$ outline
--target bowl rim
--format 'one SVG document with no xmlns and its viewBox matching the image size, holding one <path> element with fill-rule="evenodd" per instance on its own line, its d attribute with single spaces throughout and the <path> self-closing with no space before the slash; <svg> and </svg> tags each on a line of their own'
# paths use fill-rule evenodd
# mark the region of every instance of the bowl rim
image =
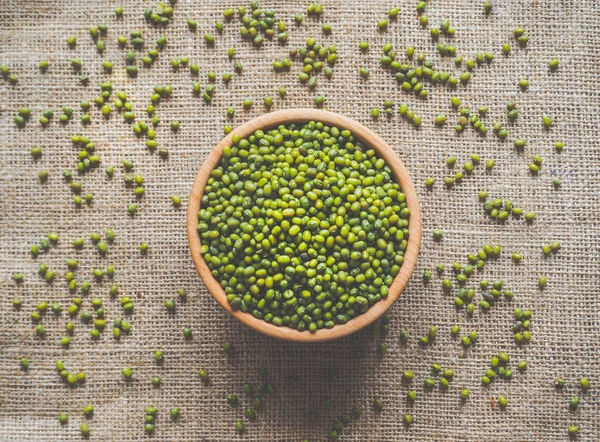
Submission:
<svg viewBox="0 0 600 442">
<path fill-rule="evenodd" d="M 365 327 L 379 318 L 399 297 L 406 286 L 415 267 L 420 248 L 422 233 L 421 212 L 416 190 L 408 171 L 399 157 L 381 137 L 362 124 L 348 117 L 328 111 L 306 108 L 297 108 L 278 111 L 265 114 L 248 121 L 235 129 L 218 143 L 201 164 L 191 190 L 187 213 L 187 228 L 189 249 L 196 268 L 208 291 L 228 313 L 246 325 L 263 334 L 283 340 L 299 342 L 322 342 L 347 336 Z M 388 296 L 377 302 L 364 313 L 350 320 L 345 324 L 337 325 L 330 329 L 320 329 L 312 334 L 308 330 L 300 331 L 284 326 L 279 327 L 256 318 L 247 312 L 235 311 L 230 307 L 220 283 L 213 277 L 208 266 L 200 253 L 201 241 L 197 230 L 198 214 L 204 189 L 211 172 L 221 159 L 223 146 L 231 146 L 233 135 L 248 136 L 258 130 L 291 123 L 305 123 L 311 121 L 318 121 L 327 125 L 349 130 L 363 143 L 376 150 L 379 156 L 385 159 L 406 197 L 407 206 L 410 210 L 409 221 L 409 237 L 403 264 L 389 288 Z"/>
</svg>

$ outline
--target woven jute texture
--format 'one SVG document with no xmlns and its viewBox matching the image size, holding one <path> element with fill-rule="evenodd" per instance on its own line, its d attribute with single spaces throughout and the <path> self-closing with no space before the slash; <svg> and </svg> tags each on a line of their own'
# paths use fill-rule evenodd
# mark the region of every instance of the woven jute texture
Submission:
<svg viewBox="0 0 600 442">
<path fill-rule="evenodd" d="M 425 52 L 439 70 L 454 70 L 452 57 L 441 58 L 427 28 L 420 27 L 413 2 L 326 1 L 322 18 L 306 17 L 306 2 L 275 1 L 262 3 L 289 26 L 288 44 L 267 40 L 259 50 L 240 38 L 238 16 L 219 35 L 214 26 L 225 8 L 243 5 L 238 1 L 179 0 L 169 26 L 160 30 L 146 24 L 142 12 L 151 2 L 123 2 L 124 19 L 115 19 L 115 3 L 106 1 L 0 1 L 0 60 L 20 79 L 14 87 L 0 77 L 0 441 L 81 441 L 80 423 L 88 423 L 94 441 L 231 441 L 276 441 L 325 440 L 331 426 L 359 402 L 365 411 L 339 435 L 344 441 L 568 441 L 567 426 L 579 424 L 581 441 L 600 441 L 599 288 L 600 116 L 600 10 L 596 1 L 495 1 L 491 15 L 483 14 L 483 1 L 430 2 L 426 14 L 432 27 L 447 19 L 457 31 L 452 43 L 466 60 L 482 50 L 495 53 L 494 61 L 475 68 L 468 86 L 431 86 L 425 101 L 405 94 L 379 60 L 384 42 L 393 43 L 402 61 L 407 45 Z M 424 239 L 415 275 L 391 310 L 391 332 L 382 338 L 365 331 L 340 341 L 308 346 L 282 342 L 259 335 L 228 316 L 205 289 L 189 257 L 185 227 L 185 205 L 199 165 L 222 136 L 224 124 L 238 125 L 265 112 L 262 97 L 274 96 L 273 110 L 312 106 L 315 95 L 325 95 L 325 107 L 358 120 L 379 133 L 404 160 L 417 186 L 424 219 Z M 147 118 L 145 110 L 155 84 L 173 84 L 173 96 L 157 105 L 159 147 L 169 148 L 168 160 L 150 153 L 115 108 L 107 121 L 93 104 L 89 126 L 81 126 L 79 101 L 99 95 L 101 81 L 112 81 L 114 91 L 126 91 L 138 118 Z M 502 256 L 471 277 L 466 286 L 476 288 L 475 304 L 482 299 L 478 281 L 502 279 L 515 294 L 513 302 L 499 301 L 489 313 L 455 311 L 452 297 L 440 289 L 443 277 L 453 278 L 450 266 L 486 244 L 502 244 Z M 310 37 L 338 47 L 339 60 L 329 81 L 321 74 L 314 92 L 297 81 L 302 63 L 295 61 L 290 72 L 274 73 L 271 64 Z M 75 180 L 83 182 L 83 194 L 94 193 L 94 203 L 77 208 L 61 170 L 75 170 L 78 150 L 69 139 L 78 133 L 95 141 L 102 165 Z M 108 326 L 97 341 L 90 337 L 91 326 L 76 318 L 70 349 L 61 348 L 67 307 L 74 296 L 83 297 L 82 310 L 92 310 L 91 298 L 103 298 Z M 134 80 L 125 74 L 125 50 L 118 47 L 116 37 L 141 28 L 149 50 L 159 34 L 167 36 L 168 44 L 150 69 L 139 61 L 146 51 L 135 51 L 140 73 Z M 522 219 L 499 224 L 486 217 L 476 193 L 488 189 L 491 198 L 507 198 L 538 216 L 531 226 Z M 242 417 L 249 400 L 240 392 L 245 382 L 260 387 L 259 367 L 265 367 L 278 392 L 268 396 L 254 423 Z M 459 115 L 448 100 L 455 94 L 466 108 L 490 107 L 484 118 L 490 132 L 482 137 L 469 128 L 459 136 L 453 130 Z M 125 209 L 136 198 L 123 181 L 122 159 L 131 159 L 145 179 L 146 194 L 137 203 L 139 212 L 132 218 Z M 483 388 L 480 379 L 492 356 L 501 351 L 509 353 L 514 376 Z M 531 343 L 515 345 L 511 329 L 515 306 L 532 310 Z M 127 295 L 135 301 L 131 333 L 114 340 L 111 321 L 123 316 L 118 297 Z M 448 389 L 423 390 L 422 383 L 434 362 L 456 370 Z M 46 338 L 36 337 L 30 315 L 38 302 L 61 302 L 62 314 L 45 313 Z M 514 99 L 521 113 L 503 143 L 491 132 L 493 121 L 506 121 L 506 103 Z M 69 259 L 79 259 L 76 280 L 93 282 L 89 294 L 69 293 L 63 277 Z M 450 190 L 445 188 L 442 178 L 453 175 L 472 154 L 480 155 L 483 163 Z M 61 359 L 70 372 L 85 371 L 88 381 L 70 389 L 55 371 L 55 361 Z M 209 70 L 218 73 L 212 105 L 191 91 L 194 80 L 206 85 Z M 117 234 L 105 257 L 98 254 L 89 237 L 110 227 Z M 28 249 L 52 231 L 60 234 L 59 242 L 34 260 Z M 407 102 L 424 120 L 419 131 L 397 115 L 398 103 Z M 478 342 L 466 351 L 450 334 L 452 324 L 462 325 L 461 335 L 476 329 Z M 107 22 L 106 51 L 99 55 L 87 29 Z M 389 98 L 395 102 L 396 115 L 372 120 L 370 110 Z M 151 405 L 159 409 L 154 435 L 144 433 L 144 407 Z M 193 77 L 186 66 L 174 71 L 170 59 L 185 56 L 200 67 L 200 78 Z M 377 23 L 396 2 L 401 12 L 384 33 L 377 30 Z M 21 106 L 29 106 L 33 114 L 24 128 L 16 128 L 12 118 Z M 169 314 L 163 304 L 185 287 L 189 298 Z M 436 342 L 423 349 L 416 342 L 433 324 L 439 328 Z M 92 268 L 116 267 L 114 279 L 94 282 Z M 511 31 L 522 24 L 530 38 L 526 48 L 519 48 Z M 69 60 L 80 58 L 90 83 L 83 87 Z M 235 59 L 243 62 L 244 70 L 224 86 L 220 74 L 232 71 Z M 540 173 L 533 177 L 527 168 L 534 153 L 544 157 Z M 57 272 L 51 285 L 37 275 L 40 262 Z M 559 252 L 544 259 L 540 247 L 553 241 L 562 243 Z M 72 120 L 62 126 L 57 118 L 64 104 L 74 108 Z M 46 129 L 37 121 L 47 107 L 56 113 Z M 224 400 L 228 393 L 240 393 L 240 405 L 233 409 Z M 447 127 L 434 127 L 433 118 L 442 111 L 448 115 Z M 35 162 L 28 152 L 34 144 L 43 147 L 43 156 Z M 202 367 L 210 373 L 211 382 L 204 386 L 196 373 Z M 400 345 L 397 334 L 404 329 L 412 335 L 407 346 Z M 375 414 L 370 405 L 378 397 L 386 404 L 382 412 Z M 246 433 L 238 435 L 233 426 L 238 418 L 246 421 Z M 416 373 L 412 385 L 401 382 L 404 369 Z M 453 172 L 446 167 L 444 160 L 453 154 L 459 160 Z M 528 140 L 522 153 L 513 149 L 513 138 Z M 569 411 L 569 398 L 580 395 L 580 409 Z M 422 184 L 429 175 L 439 180 L 430 192 Z M 409 388 L 419 393 L 414 405 L 404 399 Z M 542 114 L 553 117 L 551 130 L 542 129 Z M 580 376 L 591 380 L 589 392 L 579 390 Z M 184 202 L 179 210 L 171 204 L 171 195 L 181 195 Z M 102 59 L 114 62 L 113 74 L 103 72 Z M 510 405 L 501 411 L 495 400 L 505 394 Z M 221 349 L 226 339 L 233 342 L 233 352 L 226 356 Z M 166 359 L 159 365 L 153 360 L 155 350 L 162 349 Z M 133 381 L 124 381 L 121 368 L 133 368 Z M 203 33 L 215 34 L 215 47 L 205 45 Z M 405 412 L 415 417 L 410 429 L 401 423 Z M 171 407 L 182 409 L 177 422 L 167 416 Z M 560 58 L 560 68 L 551 73 L 547 61 Z M 433 228 L 445 231 L 440 243 L 432 240 Z M 525 358 L 530 366 L 519 374 L 515 363 Z M 423 284 L 423 269 L 433 269 L 432 281 Z M 390 345 L 387 355 L 376 354 L 379 342 Z M 333 24 L 332 35 L 322 34 L 321 22 Z M 79 251 L 70 242 L 80 236 L 87 240 Z M 361 54 L 357 43 L 368 39 L 371 49 Z M 183 340 L 183 327 L 193 328 L 193 340 Z M 31 360 L 28 372 L 18 367 L 22 356 Z M 37 173 L 48 168 L 48 182 L 40 184 Z M 93 403 L 94 415 L 85 419 L 82 408 Z M 121 294 L 111 299 L 107 291 L 114 282 Z M 558 376 L 568 381 L 562 391 L 553 386 Z M 292 14 L 305 13 L 303 24 L 295 26 Z M 199 22 L 195 33 L 185 23 L 190 16 Z M 360 79 L 359 68 L 370 67 L 370 79 Z M 536 286 L 541 274 L 549 279 L 544 291 Z M 458 394 L 463 387 L 472 391 L 464 404 Z M 177 133 L 167 127 L 174 118 L 182 123 Z M 115 164 L 115 176 L 109 180 L 103 169 Z M 519 78 L 530 79 L 529 89 L 519 90 Z M 45 58 L 51 62 L 46 74 L 37 65 Z M 496 166 L 487 173 L 483 162 L 495 158 Z M 25 275 L 22 285 L 11 280 L 16 271 Z M 153 375 L 162 377 L 160 389 L 150 385 Z M 506 41 L 513 46 L 509 57 L 500 51 Z M 72 34 L 79 38 L 71 50 L 65 40 Z M 512 263 L 512 252 L 523 253 L 522 263 Z M 255 99 L 251 110 L 242 108 L 244 98 Z M 60 412 L 70 415 L 67 425 L 57 422 Z M 288 88 L 284 100 L 276 95 L 279 85 Z M 560 139 L 566 144 L 561 154 L 552 147 Z M 442 278 L 435 273 L 436 264 L 447 266 Z M 138 252 L 141 242 L 150 244 L 146 256 Z M 12 308 L 13 297 L 24 300 L 21 309 Z M 228 121 L 225 110 L 235 106 L 236 116 Z M 237 48 L 233 61 L 225 53 L 229 46 Z M 320 414 L 314 423 L 308 422 L 311 410 Z M 563 180 L 559 188 L 552 186 L 554 176 Z"/>
</svg>

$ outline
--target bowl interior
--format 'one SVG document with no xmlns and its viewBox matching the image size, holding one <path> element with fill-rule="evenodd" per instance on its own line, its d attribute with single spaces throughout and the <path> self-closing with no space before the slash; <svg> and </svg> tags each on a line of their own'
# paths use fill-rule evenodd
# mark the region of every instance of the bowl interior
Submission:
<svg viewBox="0 0 600 442">
<path fill-rule="evenodd" d="M 188 241 L 193 261 L 202 279 L 212 296 L 232 315 L 245 324 L 262 333 L 280 339 L 302 342 L 317 342 L 339 338 L 360 330 L 380 317 L 399 297 L 407 283 L 415 267 L 420 247 L 422 231 L 421 213 L 414 185 L 405 166 L 395 152 L 376 134 L 361 124 L 349 118 L 327 111 L 311 109 L 290 109 L 266 114 L 249 121 L 237 128 L 219 142 L 202 164 L 193 185 L 189 201 L 187 218 Z M 345 324 L 337 325 L 330 329 L 320 329 L 313 333 L 306 331 L 301 332 L 285 326 L 279 327 L 256 318 L 248 313 L 232 309 L 220 284 L 212 275 L 208 266 L 200 253 L 201 241 L 197 231 L 198 213 L 204 189 L 211 172 L 218 164 L 221 158 L 223 147 L 231 145 L 231 140 L 235 133 L 245 138 L 259 129 L 264 130 L 282 124 L 310 122 L 314 120 L 322 122 L 327 125 L 349 130 L 366 145 L 376 150 L 392 170 L 395 178 L 406 196 L 407 205 L 410 210 L 409 223 L 409 236 L 403 264 L 389 289 L 388 296 L 377 302 L 364 313 L 350 320 Z"/>
</svg>

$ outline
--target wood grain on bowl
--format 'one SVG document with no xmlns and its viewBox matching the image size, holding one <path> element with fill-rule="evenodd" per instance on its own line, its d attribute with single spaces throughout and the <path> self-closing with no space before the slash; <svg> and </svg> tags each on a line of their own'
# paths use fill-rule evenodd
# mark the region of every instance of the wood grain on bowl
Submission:
<svg viewBox="0 0 600 442">
<path fill-rule="evenodd" d="M 201 165 L 191 191 L 188 208 L 187 219 L 188 240 L 192 259 L 209 292 L 231 315 L 250 327 L 264 334 L 281 339 L 300 342 L 315 342 L 331 340 L 356 332 L 379 318 L 398 298 L 404 289 L 415 267 L 420 247 L 422 231 L 421 212 L 415 188 L 407 170 L 398 156 L 382 138 L 363 125 L 347 117 L 327 111 L 312 109 L 289 109 L 265 114 L 241 125 L 220 141 Z M 313 333 L 306 331 L 300 331 L 284 326 L 279 327 L 253 317 L 250 313 L 233 310 L 226 299 L 226 295 L 219 282 L 215 279 L 200 252 L 201 242 L 197 229 L 198 215 L 205 186 L 212 170 L 217 166 L 221 158 L 223 147 L 231 145 L 232 137 L 237 134 L 244 138 L 260 129 L 265 130 L 282 124 L 305 123 L 310 121 L 320 121 L 327 125 L 349 130 L 364 144 L 376 150 L 379 156 L 384 159 L 393 172 L 395 178 L 406 196 L 407 205 L 410 210 L 409 223 L 409 237 L 403 264 L 390 287 L 388 296 L 375 303 L 364 313 L 350 320 L 345 324 L 340 324 L 330 329 L 320 329 Z"/>
</svg>

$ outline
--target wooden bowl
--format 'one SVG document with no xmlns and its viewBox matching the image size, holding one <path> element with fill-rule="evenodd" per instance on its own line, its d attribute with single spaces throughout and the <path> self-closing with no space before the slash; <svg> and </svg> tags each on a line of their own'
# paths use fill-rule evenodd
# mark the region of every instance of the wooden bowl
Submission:
<svg viewBox="0 0 600 442">
<path fill-rule="evenodd" d="M 233 316 L 248 326 L 266 335 L 285 340 L 301 342 L 315 342 L 331 340 L 356 332 L 379 318 L 399 297 L 406 285 L 414 269 L 419 251 L 422 232 L 421 212 L 414 185 L 405 166 L 397 155 L 382 138 L 361 124 L 347 117 L 327 111 L 312 109 L 291 109 L 269 113 L 256 118 L 240 126 L 220 141 L 201 165 L 191 191 L 187 215 L 187 228 L 189 245 L 193 261 L 208 290 L 221 306 Z M 405 194 L 407 205 L 410 210 L 409 225 L 409 237 L 403 264 L 389 289 L 388 296 L 377 302 L 364 313 L 350 320 L 345 324 L 336 325 L 330 329 L 320 329 L 313 333 L 306 331 L 301 332 L 285 326 L 278 327 L 274 325 L 253 317 L 250 313 L 233 310 L 226 299 L 226 295 L 219 282 L 214 279 L 208 266 L 200 253 L 201 241 L 197 230 L 198 214 L 204 189 L 211 172 L 220 161 L 223 147 L 231 145 L 232 136 L 237 134 L 245 138 L 257 130 L 275 127 L 281 124 L 302 123 L 314 120 L 332 126 L 349 130 L 366 145 L 376 150 L 393 171 L 396 180 Z"/>
</svg>

